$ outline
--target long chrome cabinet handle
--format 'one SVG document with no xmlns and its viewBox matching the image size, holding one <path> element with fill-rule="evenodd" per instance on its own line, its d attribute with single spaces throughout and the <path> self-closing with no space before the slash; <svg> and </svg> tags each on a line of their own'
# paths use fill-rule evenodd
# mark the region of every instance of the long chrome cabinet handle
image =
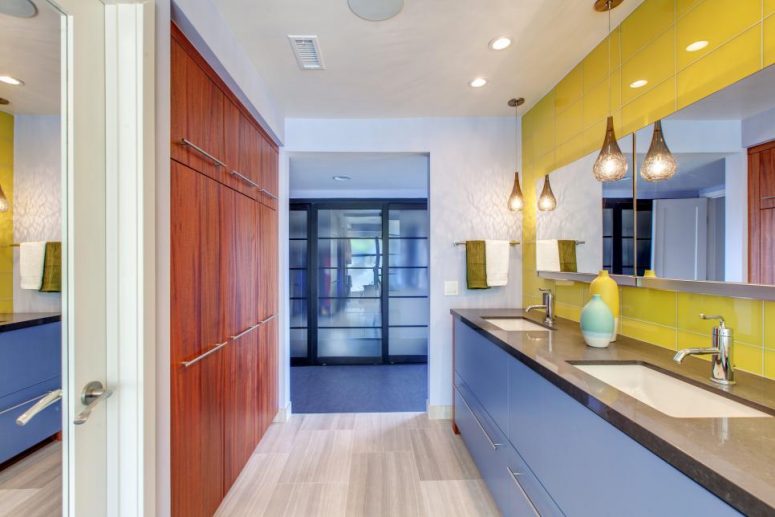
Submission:
<svg viewBox="0 0 775 517">
<path fill-rule="evenodd" d="M 455 388 L 461 396 L 461 399 L 465 405 L 471 413 L 475 421 L 482 432 L 485 436 L 493 450 L 502 445 L 502 444 L 494 442 L 483 426 L 470 406 L 465 399 L 465 397 L 455 385 Z"/>
<path fill-rule="evenodd" d="M 261 322 L 258 323 L 237 334 L 233 336 L 231 336 L 231 339 L 234 340 L 238 339 L 243 336 L 249 333 L 257 328 L 261 325 Z"/>
<path fill-rule="evenodd" d="M 265 189 L 261 188 L 260 191 L 260 192 L 265 194 L 272 198 L 272 199 L 277 200 L 279 199 L 279 197 L 271 193 Z"/>
<path fill-rule="evenodd" d="M 227 341 L 220 343 L 216 345 L 212 348 L 191 360 L 182 362 L 181 363 L 182 366 L 187 368 L 200 361 L 212 354 L 218 351 L 227 345 L 229 342 L 227 339 Z"/>
<path fill-rule="evenodd" d="M 93 410 L 101 401 L 105 400 L 111 396 L 113 392 L 110 390 L 106 389 L 100 381 L 94 381 L 87 384 L 84 388 L 81 395 L 81 400 L 86 406 L 76 417 L 73 422 L 76 425 L 81 425 L 87 422 Z"/>
<path fill-rule="evenodd" d="M 530 505 L 535 515 L 540 517 L 540 513 L 531 499 L 527 493 L 522 486 L 517 477 L 520 474 L 512 471 L 510 467 L 506 467 L 506 469 L 514 482 L 514 483 Z"/>
<path fill-rule="evenodd" d="M 31 407 L 16 419 L 16 424 L 19 426 L 25 426 L 29 421 L 46 408 L 61 399 L 62 395 L 62 389 L 56 389 L 43 396 Z"/>
<path fill-rule="evenodd" d="M 768 200 L 775 199 L 775 196 L 771 195 L 769 196 L 764 196 L 760 199 L 764 200 Z"/>
<path fill-rule="evenodd" d="M 242 174 L 235 170 L 232 170 L 231 173 L 234 177 L 235 176 L 244 182 L 257 189 L 262 190 L 259 185 L 254 182 Z"/>
<path fill-rule="evenodd" d="M 226 167 L 226 164 L 214 156 L 192 142 L 185 138 L 182 138 L 180 143 L 193 149 L 205 157 L 213 162 L 220 167 Z"/>
<path fill-rule="evenodd" d="M 258 325 L 263 325 L 276 318 L 276 314 L 274 314 L 259 322 Z"/>
</svg>

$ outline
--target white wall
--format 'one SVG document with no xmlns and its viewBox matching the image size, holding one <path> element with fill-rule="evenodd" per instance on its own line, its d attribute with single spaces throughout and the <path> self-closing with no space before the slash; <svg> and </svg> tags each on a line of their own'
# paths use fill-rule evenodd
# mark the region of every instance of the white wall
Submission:
<svg viewBox="0 0 775 517">
<path fill-rule="evenodd" d="M 748 148 L 775 140 L 775 124 L 772 123 L 775 118 L 775 108 L 771 109 L 751 117 L 742 121 L 742 147 Z"/>
<path fill-rule="evenodd" d="M 506 203 L 512 185 L 515 162 L 515 121 L 513 117 L 497 118 L 324 119 L 286 119 L 284 161 L 287 169 L 287 152 L 409 152 L 430 153 L 430 288 L 429 403 L 433 411 L 445 411 L 452 403 L 452 363 L 451 308 L 521 307 L 521 247 L 513 247 L 509 286 L 481 291 L 465 290 L 465 248 L 452 246 L 454 240 L 479 239 L 521 239 L 521 215 L 508 212 Z M 460 282 L 460 295 L 452 297 L 443 296 L 444 283 L 447 279 Z M 287 249 L 287 225 L 281 226 L 280 241 Z M 282 361 L 288 369 L 289 360 L 286 342 Z M 281 264 L 281 270 L 287 270 L 287 260 Z M 286 316 L 282 327 L 289 326 Z"/>
<path fill-rule="evenodd" d="M 41 241 L 61 241 L 61 148 L 60 115 L 14 115 L 14 171 L 13 214 L 14 242 Z M 61 312 L 61 293 L 44 293 L 20 288 L 19 249 L 14 248 L 13 298 L 15 312 Z"/>
<path fill-rule="evenodd" d="M 747 151 L 743 151 L 725 157 L 725 250 L 724 254 L 725 270 L 725 282 L 748 282 L 748 160 Z"/>
</svg>

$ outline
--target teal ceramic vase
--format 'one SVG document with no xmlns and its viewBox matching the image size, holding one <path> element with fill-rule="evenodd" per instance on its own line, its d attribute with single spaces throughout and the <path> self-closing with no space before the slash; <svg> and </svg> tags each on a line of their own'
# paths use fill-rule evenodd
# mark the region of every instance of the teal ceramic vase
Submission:
<svg viewBox="0 0 775 517">
<path fill-rule="evenodd" d="M 613 314 L 608 306 L 603 300 L 599 294 L 594 294 L 590 300 L 581 311 L 580 324 L 582 335 L 587 345 L 597 348 L 604 348 L 608 346 L 612 340 L 615 322 Z"/>
</svg>

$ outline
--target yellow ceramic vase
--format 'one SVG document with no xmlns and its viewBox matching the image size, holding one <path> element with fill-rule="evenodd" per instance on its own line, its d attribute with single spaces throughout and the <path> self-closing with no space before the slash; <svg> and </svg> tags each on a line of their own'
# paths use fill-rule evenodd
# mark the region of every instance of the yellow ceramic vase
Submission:
<svg viewBox="0 0 775 517">
<path fill-rule="evenodd" d="M 620 307 L 619 294 L 618 285 L 615 280 L 611 278 L 607 270 L 601 270 L 596 278 L 591 282 L 589 290 L 590 297 L 596 294 L 598 294 L 610 309 L 614 317 L 614 328 L 612 341 L 615 341 L 617 336 L 619 323 Z"/>
</svg>

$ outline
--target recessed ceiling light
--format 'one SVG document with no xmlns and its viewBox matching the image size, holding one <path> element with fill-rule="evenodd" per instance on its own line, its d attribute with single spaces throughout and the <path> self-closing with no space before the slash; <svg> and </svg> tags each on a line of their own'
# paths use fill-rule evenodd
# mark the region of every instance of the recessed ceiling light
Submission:
<svg viewBox="0 0 775 517">
<path fill-rule="evenodd" d="M 474 88 L 479 88 L 484 86 L 487 84 L 487 80 L 483 78 L 479 77 L 480 78 L 476 78 L 469 82 L 469 86 L 473 87 Z"/>
<path fill-rule="evenodd" d="M 705 40 L 700 40 L 692 43 L 687 46 L 686 49 L 687 52 L 696 52 L 705 48 L 708 46 L 709 42 Z"/>
<path fill-rule="evenodd" d="M 336 181 L 348 181 L 352 179 L 351 177 L 343 175 L 337 175 L 332 177 L 332 179 Z"/>
<path fill-rule="evenodd" d="M 10 85 L 17 86 L 24 85 L 23 81 L 22 81 L 11 76 L 5 75 L 0 75 L 0 82 Z"/>
<path fill-rule="evenodd" d="M 490 41 L 489 48 L 493 50 L 501 50 L 505 49 L 511 45 L 511 39 L 507 37 L 499 37 Z"/>
<path fill-rule="evenodd" d="M 640 88 L 648 84 L 648 80 L 641 79 L 635 81 L 630 84 L 630 88 L 631 88 L 635 89 Z"/>
</svg>

